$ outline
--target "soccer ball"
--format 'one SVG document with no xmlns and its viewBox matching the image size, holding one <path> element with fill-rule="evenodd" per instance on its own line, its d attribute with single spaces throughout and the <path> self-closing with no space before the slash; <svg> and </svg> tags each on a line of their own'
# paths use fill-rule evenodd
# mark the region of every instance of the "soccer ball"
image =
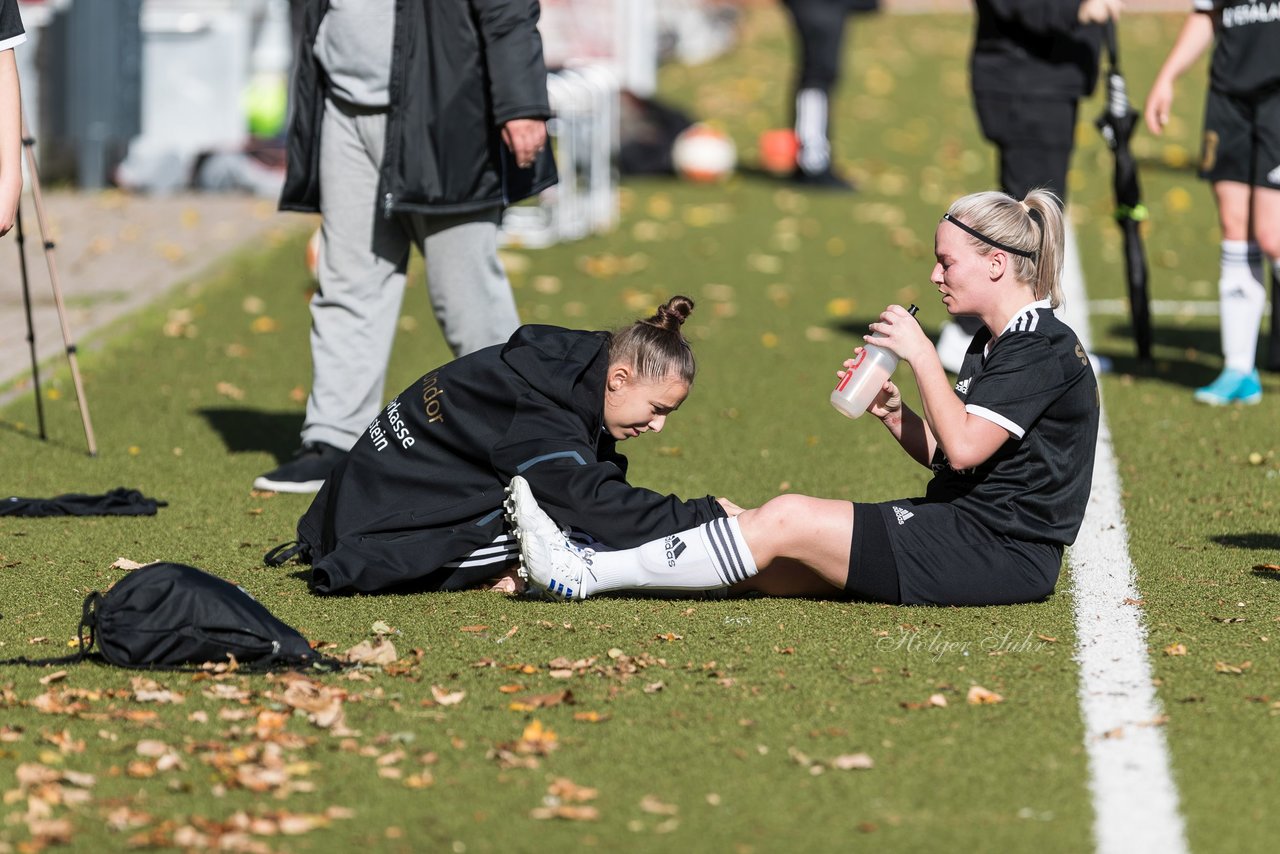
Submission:
<svg viewBox="0 0 1280 854">
<path fill-rule="evenodd" d="M 799 148 L 797 137 L 792 129 L 773 129 L 762 132 L 759 138 L 760 164 L 767 171 L 776 176 L 786 176 L 795 170 Z"/>
<path fill-rule="evenodd" d="M 676 172 L 684 179 L 701 183 L 710 183 L 722 181 L 732 174 L 736 161 L 736 150 L 732 141 L 725 133 L 702 123 L 696 123 L 679 134 L 673 144 L 672 159 Z"/>
</svg>

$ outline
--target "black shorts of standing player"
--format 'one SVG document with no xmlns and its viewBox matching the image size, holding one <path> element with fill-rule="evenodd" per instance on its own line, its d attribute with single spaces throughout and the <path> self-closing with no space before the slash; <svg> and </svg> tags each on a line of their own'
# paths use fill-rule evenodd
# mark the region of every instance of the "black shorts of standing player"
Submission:
<svg viewBox="0 0 1280 854">
<path fill-rule="evenodd" d="M 1211 182 L 1228 181 L 1280 190 L 1280 86 L 1267 92 L 1249 97 L 1231 95 L 1214 90 L 1207 94 L 1199 176 Z"/>
<path fill-rule="evenodd" d="M 1063 557 L 1062 545 L 1021 541 L 996 533 L 950 503 L 903 499 L 879 503 L 854 503 L 855 518 L 846 591 L 852 598 L 898 604 L 988 605 L 1022 603 L 1046 598 L 1053 592 Z"/>
<path fill-rule="evenodd" d="M 975 109 L 983 135 L 997 147 L 999 155 L 999 179 L 1002 190 L 1016 198 L 1024 198 L 1032 189 L 1049 189 L 1065 203 L 1067 195 L 1067 178 L 1073 146 L 1078 103 L 1073 99 L 1063 99 L 975 94 Z"/>
</svg>

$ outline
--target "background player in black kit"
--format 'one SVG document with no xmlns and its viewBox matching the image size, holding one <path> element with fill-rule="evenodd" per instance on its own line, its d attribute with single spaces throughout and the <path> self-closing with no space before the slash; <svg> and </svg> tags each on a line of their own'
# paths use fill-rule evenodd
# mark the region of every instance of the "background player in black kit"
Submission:
<svg viewBox="0 0 1280 854">
<path fill-rule="evenodd" d="M 1108 19 L 1118 19 L 1124 4 L 1119 0 L 976 0 L 976 26 L 970 64 L 970 79 L 975 110 L 983 136 L 996 146 L 1000 190 L 1021 199 L 1034 189 L 1050 190 L 1065 204 L 1079 100 L 1093 92 L 1098 76 L 1101 27 Z M 937 346 L 945 368 L 955 373 L 979 324 L 974 318 L 961 318 L 943 325 Z"/>
<path fill-rule="evenodd" d="M 427 373 L 388 404 L 358 438 L 349 456 L 337 465 L 298 524 L 298 552 L 311 563 L 311 586 L 316 592 L 375 591 L 412 582 L 424 589 L 458 589 L 480 585 L 514 566 L 518 552 L 505 530 L 501 509 L 504 486 L 518 473 L 534 481 L 565 524 L 593 538 L 627 546 L 707 522 L 739 508 L 710 496 L 686 500 L 630 485 L 626 480 L 627 460 L 617 450 L 617 442 L 663 428 L 667 418 L 687 398 L 696 365 L 681 328 L 694 302 L 678 295 L 660 306 L 656 314 L 613 333 L 534 325 L 521 326 L 506 344 L 481 349 Z M 283 546 L 268 562 L 279 563 L 289 553 Z"/>
<path fill-rule="evenodd" d="M 1266 302 L 1262 264 L 1264 254 L 1276 269 L 1280 262 L 1280 7 L 1274 2 L 1223 2 L 1219 0 L 1194 0 L 1194 7 L 1158 75 L 1145 106 L 1146 125 L 1158 136 L 1168 121 L 1174 97 L 1174 81 L 1214 44 L 1206 103 L 1200 177 L 1211 181 L 1223 234 L 1219 286 L 1224 371 L 1212 383 L 1195 391 L 1195 400 L 1213 405 L 1259 403 L 1263 392 L 1255 361 L 1259 330 Z"/>
<path fill-rule="evenodd" d="M 833 170 L 830 137 L 830 112 L 831 94 L 840 76 L 846 19 L 855 13 L 876 11 L 880 0 L 783 0 L 798 40 L 799 59 L 793 98 L 793 123 L 799 148 L 792 180 L 799 184 L 835 190 L 851 190 L 852 186 Z"/>
<path fill-rule="evenodd" d="M 936 229 L 933 281 L 949 314 L 978 316 L 984 325 L 953 389 L 926 334 L 905 308 L 891 305 L 871 327 L 877 345 L 891 350 L 911 365 L 924 407 L 919 415 L 903 405 L 897 386 L 889 380 L 869 408 L 908 454 L 935 472 L 924 496 L 869 505 L 786 494 L 754 509 L 624 551 L 585 551 L 568 542 L 536 503 L 545 497 L 537 484 L 514 479 L 506 509 L 520 539 L 524 570 L 533 585 L 573 599 L 618 589 L 655 588 L 752 590 L 780 595 L 845 593 L 853 597 L 901 604 L 982 605 L 1022 603 L 1047 597 L 1054 589 L 1065 548 L 1078 534 L 1088 500 L 1100 414 L 1097 384 L 1087 356 L 1075 333 L 1053 314 L 1060 299 L 1064 217 L 1057 197 L 1037 190 L 1021 201 L 999 192 L 977 193 L 955 201 Z M 850 473 L 860 479 L 874 473 Z"/>
</svg>

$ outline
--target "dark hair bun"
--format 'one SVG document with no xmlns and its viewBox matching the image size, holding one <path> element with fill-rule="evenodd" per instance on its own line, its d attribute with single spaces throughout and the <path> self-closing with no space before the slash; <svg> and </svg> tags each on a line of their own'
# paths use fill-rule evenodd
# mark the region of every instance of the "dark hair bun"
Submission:
<svg viewBox="0 0 1280 854">
<path fill-rule="evenodd" d="M 656 314 L 649 319 L 649 323 L 670 332 L 677 332 L 694 309 L 694 303 L 690 298 L 680 295 L 671 298 L 663 305 L 659 307 Z"/>
</svg>

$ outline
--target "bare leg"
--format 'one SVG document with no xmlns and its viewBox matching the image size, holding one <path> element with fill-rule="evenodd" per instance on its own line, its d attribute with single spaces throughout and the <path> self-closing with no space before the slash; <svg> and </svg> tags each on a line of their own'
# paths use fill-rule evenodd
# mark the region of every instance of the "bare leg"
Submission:
<svg viewBox="0 0 1280 854">
<path fill-rule="evenodd" d="M 854 517 L 853 504 L 847 501 L 822 499 L 799 495 L 783 495 L 770 500 L 761 507 L 743 512 L 737 519 L 757 566 L 773 568 L 774 562 L 784 558 L 805 565 L 828 585 L 843 589 L 848 577 Z M 784 566 L 777 577 L 782 578 L 793 573 Z"/>
<path fill-rule="evenodd" d="M 833 585 L 811 570 L 807 565 L 795 560 L 780 558 L 761 569 L 757 575 L 729 588 L 731 596 L 754 592 L 773 597 L 811 597 L 818 598 L 829 597 L 842 592 L 842 588 Z"/>
</svg>

